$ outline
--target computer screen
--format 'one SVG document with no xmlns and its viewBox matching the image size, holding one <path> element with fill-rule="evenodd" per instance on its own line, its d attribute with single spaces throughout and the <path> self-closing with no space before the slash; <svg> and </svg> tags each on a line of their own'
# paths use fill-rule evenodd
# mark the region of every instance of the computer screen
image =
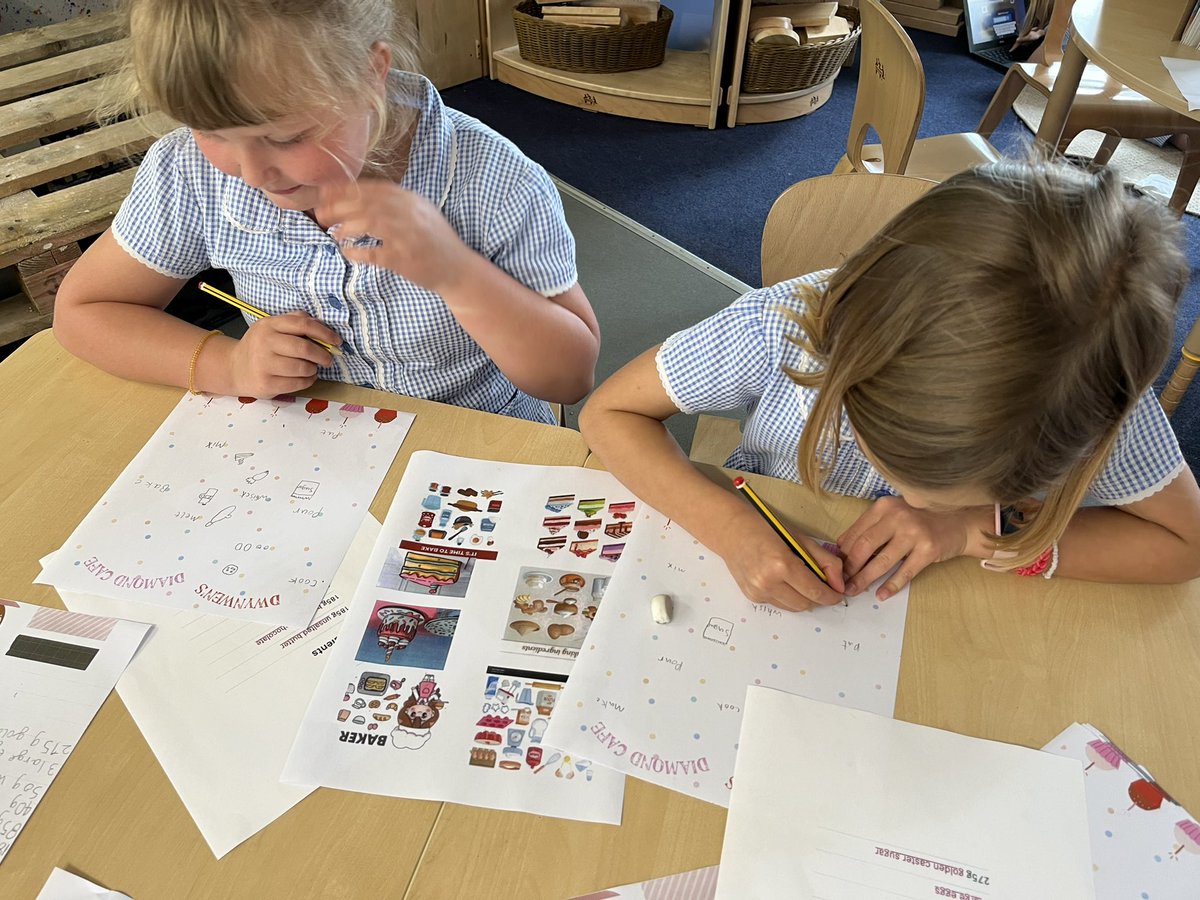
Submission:
<svg viewBox="0 0 1200 900">
<path fill-rule="evenodd" d="M 1023 0 L 964 0 L 964 14 L 969 45 L 972 50 L 989 47 L 1010 45 L 1017 35 L 1025 16 L 1025 6 Z"/>
</svg>

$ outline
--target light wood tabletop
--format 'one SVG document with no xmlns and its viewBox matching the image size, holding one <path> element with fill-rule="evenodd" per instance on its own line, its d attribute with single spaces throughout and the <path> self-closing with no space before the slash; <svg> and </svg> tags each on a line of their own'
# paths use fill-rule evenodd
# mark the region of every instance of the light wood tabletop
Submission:
<svg viewBox="0 0 1200 900">
<path fill-rule="evenodd" d="M 1200 733 L 1200 705 L 1195 698 L 1200 666 L 1200 580 L 1181 586 L 1113 586 L 995 574 L 966 559 L 934 566 L 912 585 L 895 714 L 899 719 L 999 741 L 1040 748 L 1074 721 L 1093 724 L 1140 764 L 1148 768 L 1175 800 L 1193 811 L 1200 809 L 1200 759 L 1194 751 L 1193 736 Z M 422 900 L 450 897 L 515 897 L 550 900 L 719 863 L 725 810 L 628 777 L 621 829 L 499 813 L 447 804 L 438 819 L 408 897 Z M 868 506 L 867 502 L 843 497 L 817 498 L 803 486 L 759 476 L 754 488 L 791 529 L 824 537 L 836 536 Z M 701 465 L 710 478 L 730 488 L 734 472 Z"/>
<path fill-rule="evenodd" d="M 1192 0 L 1077 0 L 1071 11 L 1071 32 L 1055 83 L 1037 132 L 1037 141 L 1045 147 L 1056 147 L 1086 64 L 1089 60 L 1103 69 L 1114 79 L 1170 109 L 1190 117 L 1200 119 L 1200 110 L 1191 111 L 1161 60 L 1163 56 L 1200 60 L 1200 50 L 1182 45 L 1173 38 L 1186 9 L 1193 5 Z"/>
<path fill-rule="evenodd" d="M 561 898 L 719 862 L 725 810 L 628 778 L 622 826 L 616 827 L 468 807 L 320 790 L 220 861 L 214 859 L 115 693 L 101 711 L 0 868 L 0 896 L 32 897 L 56 864 L 137 898 L 314 897 L 499 898 Z M 1176 800 L 1193 811 L 1200 809 L 1200 762 L 1191 741 L 1200 730 L 1200 652 L 1200 582 L 1166 587 L 1097 585 L 992 574 L 966 559 L 928 569 L 912 586 L 895 715 L 903 720 L 1038 748 L 1074 721 L 1092 723 L 1153 774 Z M 0 366 L 3 435 L 0 504 L 7 552 L 0 561 L 0 596 L 58 606 L 53 590 L 31 584 L 40 556 L 57 548 L 179 399 L 180 390 L 131 384 L 101 373 L 63 352 L 48 334 L 41 334 Z M 579 434 L 339 385 L 322 385 L 312 392 L 346 401 L 397 406 L 418 415 L 372 510 L 383 517 L 410 452 L 420 448 L 520 462 L 582 464 L 587 455 Z M 837 535 L 866 505 L 860 500 L 815 497 L 800 485 L 760 478 L 755 487 L 791 528 L 822 536 Z M 728 485 L 731 473 L 705 466 L 708 475 Z"/>
<path fill-rule="evenodd" d="M 0 898 L 34 898 L 56 865 L 141 900 L 201 898 L 401 897 L 410 881 L 442 804 L 320 789 L 221 860 L 215 859 L 115 691 L 102 707 L 0 867 Z M 40 570 L 38 560 L 58 548 L 180 400 L 181 389 L 124 382 L 70 356 L 46 330 L 36 335 L 0 365 L 0 528 L 0 597 L 46 606 L 63 606 L 52 588 L 31 583 Z M 421 449 L 521 463 L 579 465 L 587 458 L 586 446 L 577 432 L 346 385 L 321 382 L 305 393 L 340 401 L 395 408 L 417 416 L 370 509 L 382 522 L 411 453 Z"/>
</svg>

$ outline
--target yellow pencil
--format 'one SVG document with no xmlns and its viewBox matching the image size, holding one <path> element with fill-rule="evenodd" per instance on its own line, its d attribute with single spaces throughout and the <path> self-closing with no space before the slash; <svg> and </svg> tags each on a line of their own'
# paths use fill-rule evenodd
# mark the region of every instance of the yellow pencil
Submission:
<svg viewBox="0 0 1200 900">
<path fill-rule="evenodd" d="M 779 536 L 805 564 L 808 568 L 824 582 L 828 584 L 828 578 L 820 567 L 788 531 L 750 486 L 742 476 L 734 478 L 734 486 L 745 496 Z"/>
<path fill-rule="evenodd" d="M 268 313 L 248 303 L 205 282 L 199 282 L 200 290 L 225 302 L 241 311 L 257 318 L 269 317 Z M 315 338 L 307 338 L 335 355 L 341 355 L 341 349 L 326 342 Z"/>
</svg>

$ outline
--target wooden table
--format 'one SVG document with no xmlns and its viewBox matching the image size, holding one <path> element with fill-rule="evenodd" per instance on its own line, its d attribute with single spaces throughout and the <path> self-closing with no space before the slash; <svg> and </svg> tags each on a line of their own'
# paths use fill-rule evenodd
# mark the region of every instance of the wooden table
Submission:
<svg viewBox="0 0 1200 900">
<path fill-rule="evenodd" d="M 1174 798 L 1194 813 L 1200 810 L 1200 759 L 1194 751 L 1194 736 L 1200 733 L 1200 705 L 1194 696 L 1200 675 L 1200 581 L 1173 587 L 1087 585 L 1078 582 L 1022 578 L 986 572 L 973 560 L 957 560 L 924 572 L 912 587 L 895 713 L 896 718 L 985 738 L 1040 748 L 1074 721 L 1092 723 L 1153 774 Z M 560 898 L 719 862 L 725 810 L 627 777 L 625 812 L 621 829 L 508 814 L 447 804 L 436 822 L 408 897 L 417 900 L 465 897 Z M 843 497 L 815 500 L 811 492 L 797 484 L 759 477 L 754 487 L 791 528 L 819 535 L 837 535 L 868 503 Z M 709 476 L 728 487 L 733 473 L 702 465 Z M 568 863 L 549 875 L 550 847 Z"/>
<path fill-rule="evenodd" d="M 33 897 L 56 864 L 143 900 L 150 898 L 302 897 L 510 898 L 551 900 L 719 862 L 725 810 L 629 778 L 621 828 L 460 806 L 319 790 L 220 861 L 215 860 L 115 693 L 107 701 L 0 869 L 0 896 Z M 924 572 L 913 587 L 901 666 L 896 717 L 967 734 L 1039 747 L 1073 721 L 1093 723 L 1154 773 L 1165 789 L 1193 812 L 1200 810 L 1200 761 L 1191 744 L 1200 724 L 1195 692 L 1200 673 L 1200 582 L 1174 587 L 1120 587 L 998 576 L 964 559 Z M 43 332 L 1 365 L 0 521 L 4 521 L 4 555 L 0 560 L 0 595 L 44 605 L 60 605 L 52 588 L 31 585 L 40 557 L 57 548 L 180 398 L 180 390 L 122 382 L 72 358 Z M 319 394 L 344 402 L 394 406 L 417 413 L 417 419 L 371 510 L 383 518 L 410 453 L 420 448 L 520 462 L 581 464 L 587 454 L 577 433 L 341 385 L 320 385 Z M 866 504 L 845 498 L 817 501 L 799 485 L 760 479 L 755 486 L 792 527 L 818 534 L 837 534 Z M 362 838 L 386 834 L 387 854 Z"/>
<path fill-rule="evenodd" d="M 443 804 L 320 789 L 221 860 L 215 859 L 115 691 L 107 700 L 0 867 L 0 898 L 34 898 L 56 865 L 141 900 L 199 898 L 401 897 Z M 57 549 L 180 400 L 181 389 L 138 384 L 109 376 L 67 354 L 47 330 L 34 336 L 0 366 L 0 531 L 0 597 L 62 608 L 54 589 L 31 583 L 41 569 L 37 560 Z M 588 450 L 577 432 L 341 384 L 318 383 L 311 393 L 337 401 L 395 408 L 417 416 L 370 510 L 383 521 L 411 452 L 422 449 L 522 463 L 582 465 Z M 505 831 L 517 830 L 529 816 L 513 816 Z M 385 836 L 387 853 L 380 853 L 379 836 Z"/>
<path fill-rule="evenodd" d="M 1086 64 L 1090 61 L 1101 67 L 1114 79 L 1160 104 L 1185 116 L 1200 120 L 1200 110 L 1191 110 L 1161 60 L 1163 56 L 1200 60 L 1200 49 L 1185 46 L 1173 39 L 1183 16 L 1194 4 L 1192 0 L 1078 0 L 1071 10 L 1071 31 L 1059 70 L 1036 135 L 1037 142 L 1049 156 L 1057 146 Z M 1172 413 L 1200 366 L 1200 322 L 1198 318 L 1185 340 L 1180 361 L 1160 396 L 1165 410 Z"/>
</svg>

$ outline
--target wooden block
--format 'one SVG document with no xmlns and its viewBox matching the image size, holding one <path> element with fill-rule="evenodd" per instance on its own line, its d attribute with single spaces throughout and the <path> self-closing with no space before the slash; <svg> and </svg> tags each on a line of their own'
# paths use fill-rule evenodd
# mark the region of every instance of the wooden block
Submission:
<svg viewBox="0 0 1200 900">
<path fill-rule="evenodd" d="M 807 44 L 828 41 L 847 36 L 851 31 L 849 21 L 843 17 L 835 16 L 828 25 L 802 28 L 801 42 Z"/>
<path fill-rule="evenodd" d="M 929 10 L 934 10 L 948 8 L 956 8 L 961 9 L 961 6 L 957 7 L 952 7 L 943 0 L 903 0 L 907 5 L 921 8 Z M 885 3 L 885 6 L 889 4 Z"/>
<path fill-rule="evenodd" d="M 793 26 L 790 18 L 783 16 L 767 16 L 752 20 L 751 24 L 750 33 L 763 29 L 770 28 L 780 28 L 793 30 Z"/>
<path fill-rule="evenodd" d="M 894 0 L 883 0 L 883 5 L 894 15 L 904 15 L 914 19 L 926 20 L 948 26 L 957 26 L 962 22 L 963 12 L 960 8 L 942 6 L 934 9 L 926 8 L 907 2 L 894 2 Z"/>
<path fill-rule="evenodd" d="M 790 28 L 769 27 L 753 30 L 749 35 L 750 41 L 758 44 L 799 46 L 802 41 L 796 31 Z"/>
<path fill-rule="evenodd" d="M 544 21 L 573 25 L 588 25 L 612 27 L 622 24 L 621 16 L 580 16 L 576 15 L 566 16 L 549 15 L 544 13 L 542 17 Z"/>
<path fill-rule="evenodd" d="M 556 6 L 543 6 L 543 15 L 568 16 L 584 16 L 588 15 L 605 16 L 620 16 L 621 12 L 620 6 L 591 6 L 557 5 Z"/>
<path fill-rule="evenodd" d="M 750 21 L 752 29 L 757 18 L 769 16 L 787 16 L 795 28 L 827 24 L 836 13 L 838 4 L 834 2 L 810 2 L 795 4 L 772 4 L 752 7 L 750 14 Z"/>
<path fill-rule="evenodd" d="M 907 15 L 893 14 L 899 23 L 905 27 L 918 29 L 951 36 L 956 36 L 962 28 L 962 22 L 952 25 L 925 19 L 918 19 Z"/>
<path fill-rule="evenodd" d="M 24 292 L 32 304 L 40 313 L 48 314 L 52 313 L 57 290 L 64 276 L 81 254 L 81 249 L 77 243 L 70 242 L 17 263 L 18 277 Z"/>
</svg>

